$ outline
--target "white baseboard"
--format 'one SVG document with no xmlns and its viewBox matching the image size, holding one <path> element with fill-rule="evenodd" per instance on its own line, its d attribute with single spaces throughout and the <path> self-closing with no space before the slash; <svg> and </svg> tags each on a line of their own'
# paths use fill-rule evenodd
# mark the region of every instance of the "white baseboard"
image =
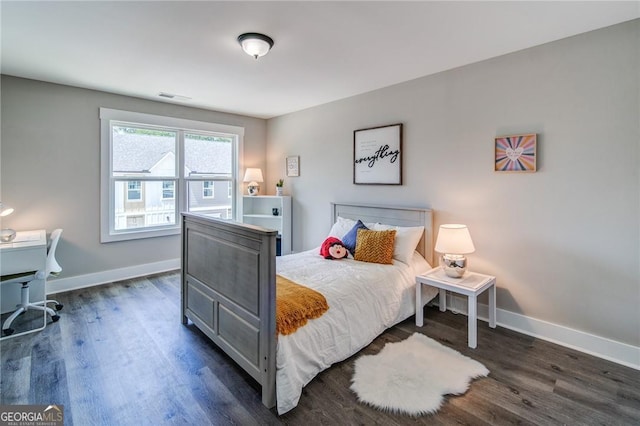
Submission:
<svg viewBox="0 0 640 426">
<path fill-rule="evenodd" d="M 501 309 L 497 309 L 496 321 L 497 325 L 528 335 L 573 349 L 623 365 L 640 370 L 640 347 L 630 345 L 551 323 Z M 152 274 L 175 270 L 181 268 L 180 259 L 173 259 L 165 261 L 157 262 L 66 278 L 52 279 L 47 281 L 47 294 L 50 294 L 79 289 Z M 451 310 L 467 315 L 467 298 L 449 294 L 447 306 Z M 478 304 L 478 318 L 488 323 L 488 305 Z"/>
<path fill-rule="evenodd" d="M 617 363 L 640 371 L 640 347 L 633 346 L 559 325 L 497 308 L 496 317 L 497 325 L 528 335 Z M 460 296 L 448 294 L 447 305 L 451 311 L 467 314 L 467 299 Z M 488 323 L 488 305 L 478 304 L 478 318 Z"/>
<path fill-rule="evenodd" d="M 71 277 L 54 279 L 47 280 L 47 294 L 51 294 L 90 287 L 98 285 L 110 283 L 116 281 L 134 278 L 152 274 L 175 270 L 181 267 L 180 258 L 156 262 L 111 270 Z"/>
</svg>

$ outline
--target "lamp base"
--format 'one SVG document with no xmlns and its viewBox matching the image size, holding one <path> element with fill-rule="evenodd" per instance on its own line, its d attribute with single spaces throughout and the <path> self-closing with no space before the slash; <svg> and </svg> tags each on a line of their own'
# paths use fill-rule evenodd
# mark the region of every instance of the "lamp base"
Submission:
<svg viewBox="0 0 640 426">
<path fill-rule="evenodd" d="M 442 257 L 442 267 L 446 275 L 453 278 L 459 278 L 463 277 L 466 271 L 467 261 L 466 257 L 462 255 L 448 254 L 444 254 Z"/>
<path fill-rule="evenodd" d="M 0 242 L 5 243 L 6 243 L 10 242 L 14 240 L 16 236 L 16 232 L 12 229 L 7 228 L 5 229 L 0 230 Z"/>
<path fill-rule="evenodd" d="M 254 196 L 258 195 L 259 191 L 259 186 L 255 186 L 250 185 L 247 187 L 248 193 L 250 196 Z"/>
</svg>

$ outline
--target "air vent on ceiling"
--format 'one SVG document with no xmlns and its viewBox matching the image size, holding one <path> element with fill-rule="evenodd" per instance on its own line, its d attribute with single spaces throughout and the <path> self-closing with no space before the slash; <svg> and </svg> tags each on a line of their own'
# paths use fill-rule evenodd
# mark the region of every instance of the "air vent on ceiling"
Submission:
<svg viewBox="0 0 640 426">
<path fill-rule="evenodd" d="M 170 99 L 181 100 L 189 100 L 192 98 L 184 96 L 180 95 L 172 94 L 164 92 L 160 92 L 158 96 Z"/>
</svg>

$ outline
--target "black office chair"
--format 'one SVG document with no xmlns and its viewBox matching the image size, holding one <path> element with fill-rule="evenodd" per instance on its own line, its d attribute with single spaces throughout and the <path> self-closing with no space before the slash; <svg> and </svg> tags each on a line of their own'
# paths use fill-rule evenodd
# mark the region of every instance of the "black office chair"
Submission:
<svg viewBox="0 0 640 426">
<path fill-rule="evenodd" d="M 21 314 L 29 310 L 36 310 L 45 311 L 50 315 L 53 322 L 59 321 L 60 316 L 56 313 L 64 307 L 57 300 L 46 300 L 33 303 L 29 303 L 29 284 L 35 280 L 45 280 L 50 276 L 56 276 L 63 270 L 55 258 L 55 252 L 63 229 L 56 229 L 51 233 L 50 240 L 50 244 L 48 248 L 46 261 L 44 270 L 40 271 L 11 275 L 3 277 L 1 284 L 19 283 L 22 284 L 21 293 L 21 301 L 16 310 L 5 321 L 2 327 L 3 335 L 7 336 L 13 334 L 15 330 L 11 326 L 14 320 Z M 47 306 L 50 303 L 55 304 L 55 310 Z"/>
</svg>

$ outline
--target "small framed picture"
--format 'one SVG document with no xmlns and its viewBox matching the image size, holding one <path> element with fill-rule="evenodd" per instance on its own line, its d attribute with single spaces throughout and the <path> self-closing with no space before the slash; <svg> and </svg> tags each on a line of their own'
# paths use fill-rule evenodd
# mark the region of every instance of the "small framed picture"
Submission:
<svg viewBox="0 0 640 426">
<path fill-rule="evenodd" d="M 520 135 L 503 136 L 495 138 L 495 155 L 494 170 L 502 172 L 536 172 L 536 156 L 537 134 L 524 134 Z"/>
<path fill-rule="evenodd" d="M 402 185 L 402 123 L 358 130 L 354 130 L 354 149 L 353 184 Z"/>
<path fill-rule="evenodd" d="M 289 177 L 295 177 L 299 176 L 299 156 L 289 156 L 287 157 L 286 158 L 286 175 Z"/>
</svg>

